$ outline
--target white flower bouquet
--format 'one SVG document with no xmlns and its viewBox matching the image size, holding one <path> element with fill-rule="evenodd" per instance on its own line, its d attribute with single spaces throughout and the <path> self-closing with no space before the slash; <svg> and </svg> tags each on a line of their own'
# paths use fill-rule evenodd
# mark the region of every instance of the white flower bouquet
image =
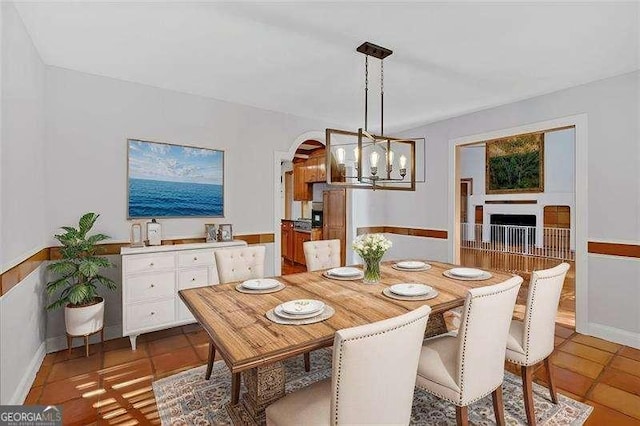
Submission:
<svg viewBox="0 0 640 426">
<path fill-rule="evenodd" d="M 391 248 L 392 244 L 383 234 L 366 234 L 357 237 L 352 244 L 352 248 L 364 261 L 364 281 L 367 283 L 377 283 L 380 278 L 380 261 L 384 254 Z"/>
</svg>

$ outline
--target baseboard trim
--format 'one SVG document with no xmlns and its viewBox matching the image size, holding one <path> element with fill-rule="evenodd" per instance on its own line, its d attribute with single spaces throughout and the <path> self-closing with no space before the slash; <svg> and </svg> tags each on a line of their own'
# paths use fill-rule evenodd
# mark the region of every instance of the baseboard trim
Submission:
<svg viewBox="0 0 640 426">
<path fill-rule="evenodd" d="M 600 338 L 609 341 L 639 349 L 640 349 L 640 333 L 636 333 L 625 330 L 618 329 L 613 327 L 595 323 L 588 323 L 588 329 L 585 334 Z"/>
<path fill-rule="evenodd" d="M 66 336 L 59 336 L 47 338 L 46 343 L 46 353 L 51 353 L 66 349 L 67 349 L 67 345 Z M 119 325 L 108 326 L 104 328 L 105 341 L 122 337 L 122 327 L 120 323 Z M 72 343 L 72 347 L 80 347 L 84 345 L 83 338 L 75 338 Z M 100 334 L 96 334 L 91 336 L 89 340 L 91 344 L 100 342 Z"/>
<path fill-rule="evenodd" d="M 23 404 L 28 394 L 45 357 L 46 353 L 46 342 L 43 341 L 36 351 L 23 377 L 11 398 L 7 404 L 12 405 L 19 405 Z"/>
</svg>

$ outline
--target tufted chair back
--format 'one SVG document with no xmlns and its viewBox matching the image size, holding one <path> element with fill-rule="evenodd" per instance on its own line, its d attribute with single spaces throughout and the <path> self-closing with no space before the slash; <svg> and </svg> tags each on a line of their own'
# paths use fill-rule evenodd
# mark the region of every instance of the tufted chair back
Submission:
<svg viewBox="0 0 640 426">
<path fill-rule="evenodd" d="M 419 357 L 429 314 L 431 310 L 427 304 L 415 310 L 400 316 L 370 324 L 337 331 L 334 339 L 332 383 L 331 424 L 389 424 L 408 425 L 410 418 Z"/>
<path fill-rule="evenodd" d="M 219 280 L 221 284 L 232 282 L 243 281 L 250 279 L 260 278 L 264 277 L 265 246 L 253 246 L 237 249 L 229 249 L 217 250 L 214 252 L 218 272 Z"/>
<path fill-rule="evenodd" d="M 566 262 L 549 269 L 532 272 L 528 293 L 527 307 L 525 315 L 522 340 L 527 362 L 544 359 L 552 353 L 554 349 L 555 320 L 561 292 L 566 275 L 570 267 Z"/>
<path fill-rule="evenodd" d="M 469 290 L 466 299 L 461 319 L 461 326 L 458 334 L 459 346 L 457 366 L 457 384 L 460 389 L 460 400 L 458 405 L 465 406 L 490 393 L 502 384 L 504 375 L 505 349 L 512 316 L 518 292 L 523 280 L 520 276 L 516 276 L 498 284 Z"/>
<path fill-rule="evenodd" d="M 341 266 L 340 239 L 335 239 L 333 240 L 328 240 L 308 241 L 303 243 L 303 247 L 304 251 L 307 269 L 309 271 L 314 271 L 338 267 Z"/>
</svg>

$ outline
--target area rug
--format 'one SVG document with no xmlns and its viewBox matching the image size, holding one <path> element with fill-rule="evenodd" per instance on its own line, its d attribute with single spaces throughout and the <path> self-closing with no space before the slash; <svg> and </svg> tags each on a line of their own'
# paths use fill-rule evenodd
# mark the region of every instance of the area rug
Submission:
<svg viewBox="0 0 640 426">
<path fill-rule="evenodd" d="M 205 365 L 153 382 L 153 388 L 162 425 L 224 425 L 232 424 L 225 407 L 230 398 L 231 376 L 226 366 L 221 360 L 214 364 L 211 380 L 204 380 Z M 557 406 L 551 402 L 547 388 L 534 383 L 534 401 L 538 425 L 582 425 L 591 412 L 592 407 L 559 394 Z M 286 392 L 289 393 L 317 381 L 331 376 L 331 349 L 325 349 L 312 352 L 312 370 L 308 374 L 304 370 L 302 356 L 285 362 L 286 380 Z M 456 425 L 456 420 L 454 406 L 423 391 L 416 389 L 414 396 L 411 425 Z M 517 376 L 506 371 L 503 388 L 506 424 L 511 425 L 527 425 L 523 404 L 521 379 Z M 495 424 L 491 395 L 469 406 L 469 420 L 472 425 L 490 425 Z"/>
</svg>

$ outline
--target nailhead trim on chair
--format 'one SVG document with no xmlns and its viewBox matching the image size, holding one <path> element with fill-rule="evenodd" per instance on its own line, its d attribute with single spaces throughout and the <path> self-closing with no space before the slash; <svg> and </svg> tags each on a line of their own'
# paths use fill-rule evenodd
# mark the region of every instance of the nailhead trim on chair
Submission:
<svg viewBox="0 0 640 426">
<path fill-rule="evenodd" d="M 527 366 L 533 365 L 547 358 L 553 351 L 545 356 L 533 362 L 529 360 L 529 350 L 531 325 L 529 319 L 533 314 L 535 295 L 537 289 L 540 282 L 560 276 L 561 274 L 550 276 L 538 279 L 535 280 L 535 284 L 532 290 L 531 299 L 532 303 L 527 308 L 527 312 L 525 318 L 527 325 L 525 345 L 524 347 L 525 353 L 525 364 L 515 361 L 508 359 L 507 360 L 514 363 L 518 365 L 522 365 Z M 535 274 L 536 270 L 532 273 Z M 566 274 L 566 271 L 563 273 Z"/>
<path fill-rule="evenodd" d="M 525 362 L 528 363 L 529 361 L 529 352 L 528 348 L 530 341 L 530 336 L 531 326 L 530 321 L 527 321 L 527 325 L 525 345 L 524 350 L 525 348 Z M 532 289 L 531 300 L 532 300 L 530 313 L 527 311 L 527 320 L 533 312 L 534 305 L 533 301 L 535 300 L 535 295 L 538 285 L 538 280 L 536 277 L 535 284 Z"/>
<path fill-rule="evenodd" d="M 462 398 L 460 398 L 457 402 L 439 393 L 429 390 L 418 385 L 416 387 L 426 392 L 436 396 L 451 403 L 455 405 L 460 406 Z M 474 399 L 468 402 L 465 406 L 469 405 L 485 397 L 495 391 L 498 387 L 502 385 L 502 382 L 496 386 L 493 390 L 489 391 Z"/>
<path fill-rule="evenodd" d="M 335 421 L 337 424 L 338 418 L 339 394 L 339 387 L 342 369 L 342 363 L 343 347 L 346 342 L 360 340 L 366 338 L 385 334 L 389 332 L 397 330 L 412 324 L 424 318 L 429 316 L 430 312 L 426 315 L 424 315 L 404 324 L 379 332 L 365 335 L 354 338 L 346 339 L 342 340 L 339 347 L 339 355 L 338 368 L 336 382 L 336 393 L 335 416 Z"/>
<path fill-rule="evenodd" d="M 464 392 L 464 359 L 466 351 L 466 332 L 468 324 L 472 306 L 473 300 L 485 297 L 492 296 L 506 292 L 512 290 L 512 288 L 508 288 L 510 289 L 506 289 L 478 296 L 473 296 L 470 301 L 465 317 L 465 322 L 462 353 L 462 365 L 460 369 L 459 379 L 460 387 L 460 400 L 463 400 L 462 396 Z"/>
</svg>

